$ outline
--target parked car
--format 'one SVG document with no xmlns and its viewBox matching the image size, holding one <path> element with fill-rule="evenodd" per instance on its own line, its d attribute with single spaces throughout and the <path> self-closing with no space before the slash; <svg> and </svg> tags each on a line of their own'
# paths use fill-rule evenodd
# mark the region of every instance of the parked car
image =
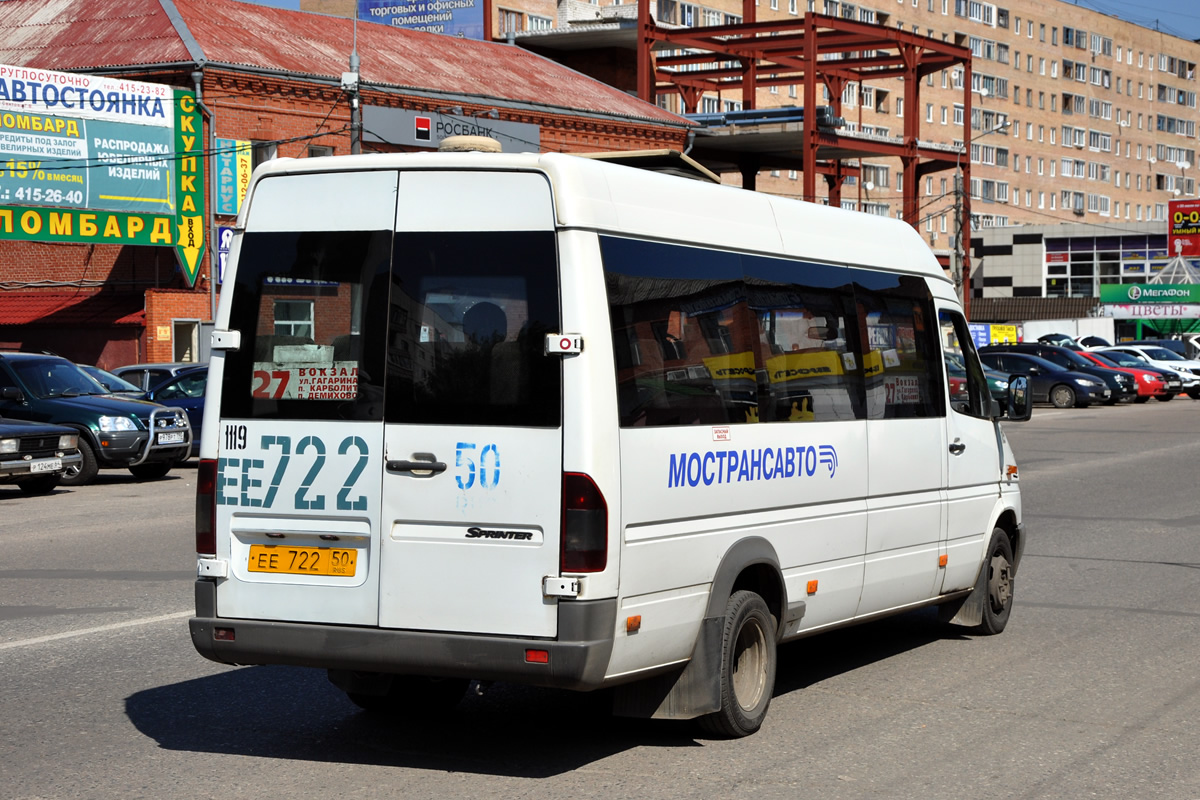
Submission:
<svg viewBox="0 0 1200 800">
<path fill-rule="evenodd" d="M 1126 345 L 1146 347 L 1161 347 L 1173 351 L 1185 359 L 1193 360 L 1197 358 L 1197 352 L 1200 348 L 1196 346 L 1195 335 L 1190 335 L 1185 339 L 1145 339 L 1120 342 L 1119 345 Z"/>
<path fill-rule="evenodd" d="M 199 452 L 208 372 L 208 365 L 194 365 L 178 370 L 175 374 L 153 387 L 146 395 L 146 399 L 169 406 L 183 408 L 187 415 L 192 429 L 193 437 L 190 455 L 197 456 Z"/>
<path fill-rule="evenodd" d="M 1043 335 L 1038 337 L 1037 342 L 1039 343 L 1065 347 L 1072 349 L 1079 349 L 1080 345 L 1074 338 L 1066 334 L 1058 333 L 1052 333 Z"/>
<path fill-rule="evenodd" d="M 1101 353 L 1093 351 L 1082 351 L 1078 355 L 1098 365 L 1119 370 L 1133 376 L 1137 390 L 1137 395 L 1133 401 L 1137 403 L 1144 403 L 1153 397 L 1162 400 L 1168 393 L 1172 396 L 1180 391 L 1181 382 L 1177 375 L 1172 374 L 1170 379 L 1166 371 L 1153 368 L 1138 359 L 1127 356 L 1118 356 L 1133 363 L 1122 365 L 1108 357 L 1118 357 L 1117 353 Z M 1169 379 L 1174 382 L 1173 394 L 1169 391 Z"/>
<path fill-rule="evenodd" d="M 85 365 L 77 365 L 111 393 L 116 394 L 136 396 L 140 398 L 144 396 L 144 390 L 124 379 L 110 372 L 95 366 Z"/>
<path fill-rule="evenodd" d="M 137 386 L 143 391 L 148 391 L 183 370 L 198 366 L 197 362 L 170 362 L 168 363 L 145 363 L 122 366 L 111 370 L 115 375 Z"/>
<path fill-rule="evenodd" d="M 1111 342 L 1099 336 L 1085 336 L 1078 340 L 1078 344 L 1085 348 L 1094 347 L 1111 346 Z"/>
<path fill-rule="evenodd" d="M 1131 355 L 1110 349 L 1102 350 L 1090 351 L 1090 353 L 1110 361 L 1121 367 L 1128 367 L 1156 373 L 1162 376 L 1165 386 L 1165 393 L 1155 398 L 1162 401 L 1169 401 L 1183 391 L 1183 377 L 1176 371 L 1154 366 L 1141 357 Z"/>
<path fill-rule="evenodd" d="M 67 426 L 78 431 L 79 463 L 66 470 L 61 482 L 68 485 L 80 485 L 90 482 L 101 468 L 127 468 L 138 479 L 154 479 L 164 477 L 176 461 L 187 457 L 191 450 L 192 434 L 186 412 L 180 408 L 169 408 L 149 401 L 114 395 L 71 361 L 53 355 L 4 351 L 0 356 L 0 415 Z"/>
<path fill-rule="evenodd" d="M 946 362 L 950 385 L 950 396 L 954 398 L 965 394 L 966 378 L 966 370 L 961 358 L 956 354 L 946 354 Z M 1008 395 L 1009 375 L 999 371 L 987 368 L 985 364 L 984 372 L 989 388 L 991 396 L 998 402 L 1002 413 L 1006 411 Z"/>
<path fill-rule="evenodd" d="M 1122 344 L 1107 348 L 1097 348 L 1101 354 L 1112 352 L 1121 353 L 1139 358 L 1154 367 L 1170 370 L 1178 374 L 1181 378 L 1183 391 L 1194 399 L 1200 399 L 1200 361 L 1189 361 L 1172 350 L 1151 345 L 1134 345 Z"/>
<path fill-rule="evenodd" d="M 998 351 L 1018 352 L 1036 356 L 1052 362 L 1065 369 L 1090 375 L 1103 381 L 1110 391 L 1110 395 L 1104 402 L 1109 405 L 1132 399 L 1137 395 L 1136 383 L 1132 376 L 1121 372 L 1113 368 L 1100 366 L 1082 357 L 1073 349 L 1042 343 L 1017 343 L 1002 345 L 991 345 L 981 348 L 981 352 Z"/>
<path fill-rule="evenodd" d="M 1082 409 L 1095 402 L 1103 402 L 1111 397 L 1111 392 L 1101 379 L 1086 374 L 1065 369 L 1054 363 L 1033 355 L 1002 349 L 989 351 L 985 348 L 979 353 L 984 366 L 1008 374 L 1022 374 L 1030 376 L 1030 389 L 1034 402 L 1048 402 L 1059 408 L 1077 407 Z"/>
<path fill-rule="evenodd" d="M 77 467 L 81 459 L 77 445 L 79 436 L 76 430 L 65 426 L 0 417 L 0 483 L 15 483 L 22 492 L 28 495 L 47 494 L 58 485 L 66 470 Z"/>
</svg>

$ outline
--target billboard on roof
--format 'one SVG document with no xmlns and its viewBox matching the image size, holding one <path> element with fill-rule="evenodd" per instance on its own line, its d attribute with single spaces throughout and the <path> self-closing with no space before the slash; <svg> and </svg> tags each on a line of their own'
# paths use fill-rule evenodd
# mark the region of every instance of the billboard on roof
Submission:
<svg viewBox="0 0 1200 800">
<path fill-rule="evenodd" d="M 378 23 L 405 29 L 452 35 L 462 38 L 484 40 L 483 0 L 358 0 L 357 14 L 360 20 Z"/>
</svg>

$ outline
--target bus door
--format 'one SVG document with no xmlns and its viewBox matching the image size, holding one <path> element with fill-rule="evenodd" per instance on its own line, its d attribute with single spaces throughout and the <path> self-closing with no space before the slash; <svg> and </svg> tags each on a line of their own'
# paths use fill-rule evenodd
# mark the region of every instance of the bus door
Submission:
<svg viewBox="0 0 1200 800">
<path fill-rule="evenodd" d="M 940 335 L 948 381 L 949 405 L 946 417 L 946 431 L 948 470 L 948 498 L 943 553 L 947 557 L 941 588 L 942 592 L 971 587 L 977 575 L 981 558 L 992 531 L 987 527 L 996 506 L 999 490 L 1001 452 L 998 427 L 990 417 L 990 396 L 989 387 L 963 315 L 957 309 L 941 308 L 939 312 Z"/>
<path fill-rule="evenodd" d="M 380 626 L 391 628 L 547 637 L 557 633 L 557 601 L 543 596 L 543 578 L 558 574 L 562 483 L 561 361 L 545 354 L 546 334 L 561 332 L 553 207 L 547 178 L 536 173 L 415 171 L 401 173 L 386 333 L 387 361 L 380 599 Z"/>
<path fill-rule="evenodd" d="M 241 335 L 238 349 L 217 352 L 210 367 L 209 402 L 218 405 L 216 519 L 221 557 L 228 559 L 229 578 L 218 585 L 218 603 L 222 616 L 372 626 L 378 622 L 379 524 L 383 446 L 383 343 L 397 181 L 395 171 L 286 174 L 263 178 L 255 187 L 232 273 L 222 290 L 232 292 L 228 326 Z"/>
</svg>

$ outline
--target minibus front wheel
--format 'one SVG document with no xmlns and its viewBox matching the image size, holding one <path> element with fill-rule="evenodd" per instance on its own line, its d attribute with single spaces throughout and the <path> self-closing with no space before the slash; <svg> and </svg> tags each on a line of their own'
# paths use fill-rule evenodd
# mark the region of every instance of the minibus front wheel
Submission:
<svg viewBox="0 0 1200 800">
<path fill-rule="evenodd" d="M 735 592 L 729 599 L 726 609 L 719 666 L 720 709 L 699 719 L 701 726 L 711 734 L 732 738 L 744 737 L 757 731 L 765 718 L 773 692 L 776 674 L 776 624 L 765 601 L 756 593 L 744 590 Z"/>
</svg>

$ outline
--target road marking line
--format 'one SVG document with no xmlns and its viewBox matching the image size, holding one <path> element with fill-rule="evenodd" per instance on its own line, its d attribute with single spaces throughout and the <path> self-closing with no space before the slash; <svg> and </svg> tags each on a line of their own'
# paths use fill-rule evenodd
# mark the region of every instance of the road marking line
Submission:
<svg viewBox="0 0 1200 800">
<path fill-rule="evenodd" d="M 193 616 L 195 612 L 191 610 L 170 614 L 118 623 L 86 629 L 61 633 L 4 643 L 0 643 L 0 651 L 17 647 L 35 645 L 70 638 L 160 622 Z"/>
</svg>

